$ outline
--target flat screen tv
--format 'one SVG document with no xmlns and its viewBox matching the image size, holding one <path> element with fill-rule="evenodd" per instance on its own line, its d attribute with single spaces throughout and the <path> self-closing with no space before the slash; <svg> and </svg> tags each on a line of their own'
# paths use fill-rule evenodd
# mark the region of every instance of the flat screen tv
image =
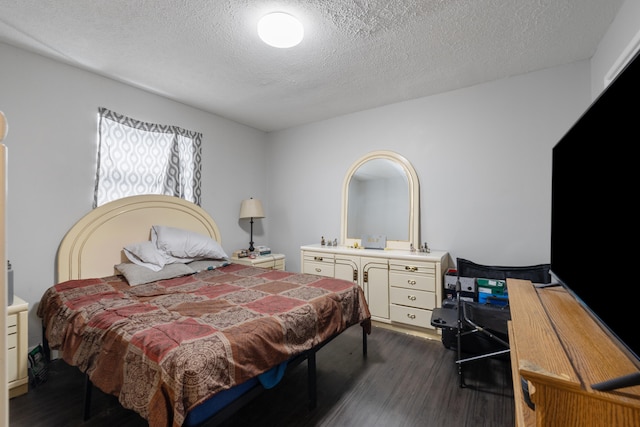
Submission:
<svg viewBox="0 0 640 427">
<path fill-rule="evenodd" d="M 636 363 L 637 371 L 593 386 L 600 390 L 608 390 L 640 384 L 640 272 L 639 257 L 636 251 L 640 215 L 635 206 L 639 183 L 640 157 L 635 152 L 635 144 L 640 143 L 640 60 L 637 53 L 625 67 L 553 148 L 552 161 L 551 276 L 571 292 L 614 338 Z"/>
</svg>

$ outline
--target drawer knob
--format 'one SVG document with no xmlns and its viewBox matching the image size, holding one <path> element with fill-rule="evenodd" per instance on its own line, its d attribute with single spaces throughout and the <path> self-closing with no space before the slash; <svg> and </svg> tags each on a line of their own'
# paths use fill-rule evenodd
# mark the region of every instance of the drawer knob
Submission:
<svg viewBox="0 0 640 427">
<path fill-rule="evenodd" d="M 317 268 L 316 266 L 315 271 L 319 273 L 323 270 L 321 268 Z"/>
<path fill-rule="evenodd" d="M 410 295 L 408 295 L 408 299 L 411 301 L 415 301 L 417 299 L 416 296 Z"/>
<path fill-rule="evenodd" d="M 418 270 L 419 269 L 415 266 L 405 266 L 405 270 L 414 272 Z"/>
<path fill-rule="evenodd" d="M 414 319 L 417 317 L 413 314 L 409 313 L 407 315 L 408 318 L 413 320 Z"/>
<path fill-rule="evenodd" d="M 414 285 L 416 284 L 416 281 L 414 280 L 408 280 L 407 282 L 409 283 L 407 284 Z"/>
<path fill-rule="evenodd" d="M 323 261 L 323 257 L 318 256 L 314 256 L 314 260 L 317 261 Z"/>
</svg>

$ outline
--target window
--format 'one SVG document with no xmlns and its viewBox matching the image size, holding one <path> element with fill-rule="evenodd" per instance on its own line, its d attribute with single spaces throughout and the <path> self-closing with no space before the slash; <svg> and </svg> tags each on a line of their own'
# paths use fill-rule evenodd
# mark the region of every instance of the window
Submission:
<svg viewBox="0 0 640 427">
<path fill-rule="evenodd" d="M 122 115 L 101 107 L 99 111 L 97 168 L 94 198 L 94 208 L 117 199 L 135 195 L 152 194 L 174 195 L 200 205 L 201 189 L 201 144 L 202 134 L 173 126 L 145 123 Z"/>
</svg>

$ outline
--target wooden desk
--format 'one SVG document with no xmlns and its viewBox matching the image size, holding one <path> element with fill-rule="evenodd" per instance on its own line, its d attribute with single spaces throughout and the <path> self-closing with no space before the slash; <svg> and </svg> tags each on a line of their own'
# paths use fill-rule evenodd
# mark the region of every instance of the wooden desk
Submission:
<svg viewBox="0 0 640 427">
<path fill-rule="evenodd" d="M 639 369 L 609 335 L 567 291 L 560 287 L 537 289 L 528 281 L 508 279 L 507 283 L 512 321 L 508 322 L 510 339 L 517 426 L 581 426 L 607 426 L 640 426 L 640 385 L 609 392 L 602 392 L 591 389 L 592 384 L 635 372 Z M 528 379 L 531 399 L 535 404 L 535 410 L 530 409 L 524 401 L 520 378 Z"/>
</svg>

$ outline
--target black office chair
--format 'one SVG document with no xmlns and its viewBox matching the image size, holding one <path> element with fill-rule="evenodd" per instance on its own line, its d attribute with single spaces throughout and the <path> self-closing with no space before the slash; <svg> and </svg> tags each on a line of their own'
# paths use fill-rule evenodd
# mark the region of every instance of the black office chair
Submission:
<svg viewBox="0 0 640 427">
<path fill-rule="evenodd" d="M 456 338 L 457 363 L 460 387 L 465 387 L 463 364 L 477 360 L 507 354 L 511 351 L 508 340 L 507 323 L 510 319 L 509 305 L 493 305 L 490 297 L 486 303 L 480 303 L 476 301 L 468 301 L 461 298 L 460 277 L 467 277 L 503 280 L 514 278 L 529 280 L 536 283 L 550 283 L 549 264 L 518 267 L 494 266 L 480 265 L 459 257 L 456 262 L 458 278 L 456 285 L 455 302 L 445 300 L 442 307 L 434 310 L 431 323 L 435 327 L 443 329 L 443 344 L 448 347 L 452 346 L 450 342 L 445 342 L 445 332 L 454 333 Z"/>
</svg>

